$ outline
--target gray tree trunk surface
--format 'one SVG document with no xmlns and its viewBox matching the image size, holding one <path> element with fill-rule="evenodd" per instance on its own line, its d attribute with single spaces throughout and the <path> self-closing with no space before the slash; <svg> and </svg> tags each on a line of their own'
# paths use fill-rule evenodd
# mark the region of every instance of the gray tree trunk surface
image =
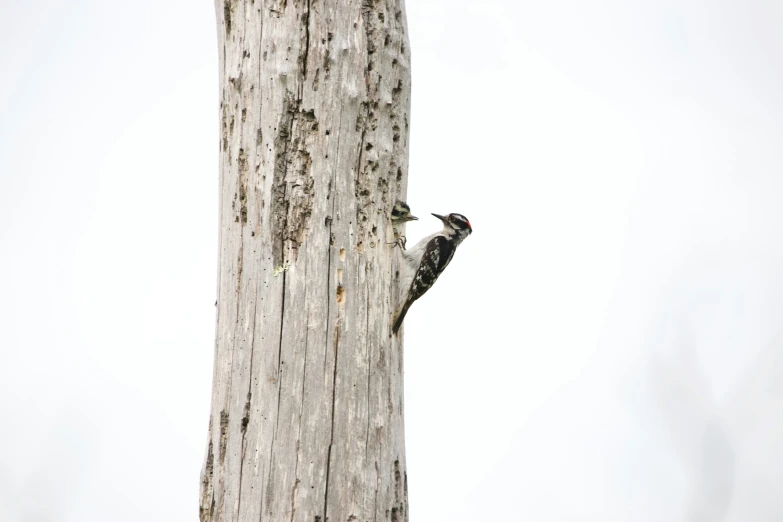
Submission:
<svg viewBox="0 0 783 522">
<path fill-rule="evenodd" d="M 208 446 L 201 480 L 200 521 L 366 522 L 408 520 L 403 411 L 403 355 L 401 339 L 391 336 L 392 315 L 398 303 L 398 251 L 385 243 L 394 241 L 389 214 L 396 199 L 404 199 L 407 187 L 410 68 L 404 0 L 216 0 L 220 67 L 220 221 L 218 299 L 214 375 Z"/>
</svg>

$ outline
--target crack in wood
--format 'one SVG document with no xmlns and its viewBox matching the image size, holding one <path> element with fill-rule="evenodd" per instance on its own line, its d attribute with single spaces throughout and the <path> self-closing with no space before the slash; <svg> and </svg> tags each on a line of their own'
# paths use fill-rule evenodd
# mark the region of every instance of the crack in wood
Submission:
<svg viewBox="0 0 783 522">
<path fill-rule="evenodd" d="M 324 519 L 328 521 L 328 501 L 330 481 L 331 461 L 331 457 L 334 440 L 334 430 L 335 412 L 336 398 L 338 357 L 338 351 L 340 336 L 340 326 L 339 319 L 335 328 L 334 339 L 334 365 L 332 383 L 333 387 L 332 392 L 331 412 L 330 427 L 330 440 L 328 448 L 326 475 L 325 491 L 324 498 Z"/>
<path fill-rule="evenodd" d="M 303 362 L 301 396 L 300 409 L 298 421 L 296 448 L 296 456 L 294 472 L 295 484 L 292 492 L 291 509 L 291 522 L 293 522 L 296 509 L 296 496 L 300 482 L 298 474 L 300 457 L 300 450 L 301 430 L 305 399 L 305 386 L 306 380 L 308 335 L 309 329 L 305 326 L 304 353 Z M 307 292 L 307 272 L 305 267 L 305 295 Z M 309 302 L 308 304 L 306 314 L 309 318 Z"/>
</svg>

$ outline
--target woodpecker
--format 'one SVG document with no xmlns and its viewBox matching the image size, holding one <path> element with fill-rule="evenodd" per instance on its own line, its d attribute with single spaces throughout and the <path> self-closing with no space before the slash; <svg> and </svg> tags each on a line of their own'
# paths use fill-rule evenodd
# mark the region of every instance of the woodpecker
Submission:
<svg viewBox="0 0 783 522">
<path fill-rule="evenodd" d="M 430 289 L 448 265 L 452 258 L 458 245 L 473 231 L 468 219 L 463 215 L 454 212 L 444 217 L 435 213 L 431 214 L 441 220 L 444 226 L 441 231 L 424 238 L 415 245 L 411 250 L 403 252 L 404 263 L 401 282 L 402 288 L 407 288 L 407 293 L 404 302 L 397 313 L 392 330 L 395 335 L 400 327 L 410 306 Z"/>
<path fill-rule="evenodd" d="M 406 239 L 402 232 L 405 224 L 409 221 L 418 220 L 418 217 L 412 215 L 408 204 L 402 201 L 397 201 L 393 207 L 391 214 L 391 219 L 395 238 L 395 242 L 389 244 L 399 245 L 405 251 Z"/>
</svg>

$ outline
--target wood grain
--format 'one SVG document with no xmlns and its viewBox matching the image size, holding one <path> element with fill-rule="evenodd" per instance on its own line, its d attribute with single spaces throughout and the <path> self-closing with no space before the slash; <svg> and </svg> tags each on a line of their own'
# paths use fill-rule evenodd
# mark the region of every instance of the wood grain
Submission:
<svg viewBox="0 0 783 522">
<path fill-rule="evenodd" d="M 410 68 L 405 11 L 402 0 L 310 0 L 216 1 L 220 66 L 220 225 L 217 326 L 209 441 L 201 480 L 200 521 L 358 522 L 408 519 L 403 412 L 403 355 L 401 339 L 390 335 L 392 315 L 398 301 L 398 253 L 385 243 L 394 241 L 389 217 L 395 199 L 404 199 L 407 187 L 410 90 Z"/>
</svg>

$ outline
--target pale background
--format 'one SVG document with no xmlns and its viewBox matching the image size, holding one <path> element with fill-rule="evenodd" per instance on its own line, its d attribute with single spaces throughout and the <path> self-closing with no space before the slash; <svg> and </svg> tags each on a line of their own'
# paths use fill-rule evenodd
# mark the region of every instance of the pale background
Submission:
<svg viewBox="0 0 783 522">
<path fill-rule="evenodd" d="M 438 228 L 428 212 L 462 212 L 475 228 L 434 290 L 414 306 L 406 321 L 406 425 L 412 522 L 536 521 L 762 522 L 783 520 L 783 338 L 775 340 L 783 318 L 783 2 L 761 1 L 627 1 L 409 0 L 407 9 L 413 58 L 413 96 L 409 203 L 422 219 L 408 229 L 409 242 Z M 4 2 L 0 13 L 0 522 L 181 522 L 197 520 L 198 482 L 205 448 L 212 374 L 217 241 L 218 74 L 213 3 L 180 0 Z"/>
</svg>

